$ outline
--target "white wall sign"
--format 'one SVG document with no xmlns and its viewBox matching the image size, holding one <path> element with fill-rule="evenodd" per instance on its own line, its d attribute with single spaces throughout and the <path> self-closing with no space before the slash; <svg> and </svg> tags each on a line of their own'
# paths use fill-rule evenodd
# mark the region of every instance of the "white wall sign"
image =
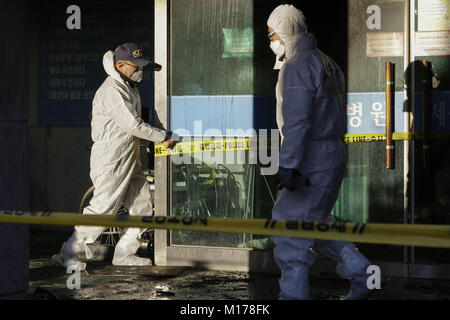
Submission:
<svg viewBox="0 0 450 320">
<path fill-rule="evenodd" d="M 429 31 L 427 32 L 416 32 L 415 37 L 415 49 L 414 54 L 417 56 L 441 56 L 450 55 L 450 31 Z"/>
<path fill-rule="evenodd" d="M 450 0 L 418 0 L 418 31 L 445 31 L 450 30 Z"/>
<path fill-rule="evenodd" d="M 366 57 L 392 57 L 403 56 L 403 32 L 368 32 L 366 35 Z"/>
</svg>

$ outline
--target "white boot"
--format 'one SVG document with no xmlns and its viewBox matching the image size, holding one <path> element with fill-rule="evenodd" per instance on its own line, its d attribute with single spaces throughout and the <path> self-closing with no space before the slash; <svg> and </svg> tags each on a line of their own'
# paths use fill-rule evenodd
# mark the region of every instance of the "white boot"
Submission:
<svg viewBox="0 0 450 320">
<path fill-rule="evenodd" d="M 80 257 L 85 247 L 83 239 L 82 239 L 75 230 L 72 235 L 62 246 L 59 254 L 55 255 L 51 258 L 52 261 L 57 263 L 67 268 L 74 265 L 79 267 L 80 270 L 85 270 L 87 264 L 80 261 Z"/>
<path fill-rule="evenodd" d="M 113 265 L 118 266 L 150 266 L 152 265 L 152 261 L 150 259 L 146 258 L 139 257 L 135 255 L 130 255 L 126 257 L 119 260 L 114 258 L 112 262 Z"/>
<path fill-rule="evenodd" d="M 51 260 L 56 263 L 59 264 L 64 267 L 67 268 L 70 266 L 75 266 L 81 271 L 87 270 L 86 269 L 86 263 L 76 260 L 65 260 L 62 254 L 60 253 L 53 256 L 52 256 Z"/>
<path fill-rule="evenodd" d="M 133 228 L 127 228 L 116 246 L 113 259 L 112 264 L 118 266 L 152 266 L 152 261 L 149 259 L 136 256 L 136 253 L 141 243 L 140 236 L 145 229 Z"/>
</svg>

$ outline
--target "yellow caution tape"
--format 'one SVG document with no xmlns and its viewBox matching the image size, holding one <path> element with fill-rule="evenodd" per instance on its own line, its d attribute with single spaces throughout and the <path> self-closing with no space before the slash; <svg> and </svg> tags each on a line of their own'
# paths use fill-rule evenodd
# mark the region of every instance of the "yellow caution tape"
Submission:
<svg viewBox="0 0 450 320">
<path fill-rule="evenodd" d="M 256 139 L 247 137 L 248 138 L 228 138 L 212 140 L 199 140 L 195 141 L 181 142 L 177 143 L 173 149 L 167 150 L 162 144 L 158 145 L 155 145 L 155 156 L 179 155 L 180 154 L 196 153 L 200 152 L 225 151 L 250 150 L 251 144 L 251 140 L 256 142 Z"/>
<path fill-rule="evenodd" d="M 155 145 L 155 156 L 162 156 L 177 155 L 204 152 L 220 152 L 227 151 L 250 150 L 257 147 L 257 138 L 244 137 L 246 138 L 229 138 L 210 140 L 201 140 L 182 142 L 177 143 L 173 149 L 169 150 L 164 147 L 163 144 Z M 346 143 L 374 142 L 379 141 L 385 141 L 386 139 L 385 133 L 369 133 L 365 134 L 345 134 L 342 140 Z M 418 133 L 402 133 L 396 132 L 392 134 L 392 140 L 410 140 L 420 136 Z"/>
<path fill-rule="evenodd" d="M 374 133 L 372 134 L 346 134 L 343 139 L 345 143 L 351 143 L 368 142 L 385 141 L 386 137 L 385 133 Z M 392 134 L 392 140 L 410 140 L 414 138 L 416 134 L 410 133 L 398 133 L 396 132 Z"/>
<path fill-rule="evenodd" d="M 284 236 L 319 239 L 384 244 L 432 247 L 450 248 L 450 225 L 416 225 L 394 224 L 380 224 L 372 223 L 366 224 L 338 221 L 332 222 L 294 221 L 288 221 L 265 219 L 239 219 L 183 217 L 145 216 L 99 215 L 84 215 L 75 213 L 51 212 L 34 212 L 1 210 L 0 215 L 0 222 L 10 223 L 56 225 L 82 225 L 126 228 L 133 227 L 152 229 L 163 229 L 182 230 L 202 232 L 216 232 L 265 235 L 272 236 Z"/>
<path fill-rule="evenodd" d="M 343 138 L 345 143 L 371 142 L 382 141 L 386 141 L 386 135 L 383 133 L 374 133 L 372 134 L 346 134 Z M 419 139 L 423 138 L 423 133 L 412 132 L 408 133 L 400 132 L 393 132 L 392 135 L 392 140 L 406 140 Z M 429 136 L 434 139 L 446 138 L 450 137 L 450 133 L 440 132 L 438 133 L 430 133 Z"/>
</svg>

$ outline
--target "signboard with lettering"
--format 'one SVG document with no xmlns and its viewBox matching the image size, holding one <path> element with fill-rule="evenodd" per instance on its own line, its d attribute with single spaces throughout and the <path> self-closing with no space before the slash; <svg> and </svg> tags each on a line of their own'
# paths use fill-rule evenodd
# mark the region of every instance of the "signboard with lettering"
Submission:
<svg viewBox="0 0 450 320">
<path fill-rule="evenodd" d="M 153 4 L 141 2 L 139 12 L 128 6 L 117 7 L 100 2 L 79 1 L 79 5 L 81 12 L 81 29 L 69 29 L 66 25 L 66 21 L 70 15 L 66 13 L 66 7 L 71 3 L 62 3 L 58 1 L 44 1 L 40 4 L 39 13 L 37 43 L 37 125 L 68 126 L 89 126 L 92 101 L 96 91 L 105 79 L 107 75 L 103 67 L 103 54 L 109 50 L 113 50 L 119 45 L 126 42 L 135 42 L 142 49 L 145 56 L 153 57 Z M 144 71 L 144 79 L 139 86 L 143 107 L 153 107 L 154 78 L 153 70 Z M 126 23 L 122 23 L 125 16 L 128 17 Z"/>
<path fill-rule="evenodd" d="M 376 133 L 385 133 L 385 94 L 382 92 L 368 92 L 366 93 L 348 93 L 347 98 L 347 134 Z M 434 92 L 432 95 L 430 115 L 430 127 L 432 132 L 450 132 L 450 92 Z M 394 123 L 393 132 L 407 132 L 404 123 L 404 96 L 403 92 L 395 92 L 395 101 Z M 423 127 L 422 102 L 422 95 L 418 93 L 415 98 L 414 123 L 414 131 L 421 132 Z"/>
</svg>

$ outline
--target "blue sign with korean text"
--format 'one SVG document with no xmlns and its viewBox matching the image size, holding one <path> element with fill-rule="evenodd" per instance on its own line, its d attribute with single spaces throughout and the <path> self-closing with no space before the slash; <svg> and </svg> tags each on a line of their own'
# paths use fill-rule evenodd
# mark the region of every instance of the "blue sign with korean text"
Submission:
<svg viewBox="0 0 450 320">
<path fill-rule="evenodd" d="M 348 93 L 347 98 L 347 134 L 376 133 L 385 133 L 385 92 L 368 92 L 366 93 Z M 432 132 L 450 132 L 450 92 L 433 92 L 431 96 L 431 103 L 429 112 L 430 124 L 430 128 Z M 406 132 L 404 121 L 404 96 L 403 92 L 396 92 L 394 98 L 393 128 L 393 132 Z M 414 132 L 421 132 L 423 127 L 423 100 L 421 94 L 417 94 L 415 98 L 415 105 L 413 113 Z"/>
<path fill-rule="evenodd" d="M 385 114 L 386 108 L 385 97 L 385 93 L 381 92 L 366 92 L 362 93 L 348 93 L 347 98 L 347 133 L 350 134 L 375 133 L 384 133 L 386 130 L 386 119 Z M 393 114 L 394 119 L 392 119 L 393 127 L 393 132 L 404 132 L 404 116 L 403 112 L 404 96 L 402 92 L 396 92 L 394 96 L 394 106 L 395 110 Z"/>
</svg>

